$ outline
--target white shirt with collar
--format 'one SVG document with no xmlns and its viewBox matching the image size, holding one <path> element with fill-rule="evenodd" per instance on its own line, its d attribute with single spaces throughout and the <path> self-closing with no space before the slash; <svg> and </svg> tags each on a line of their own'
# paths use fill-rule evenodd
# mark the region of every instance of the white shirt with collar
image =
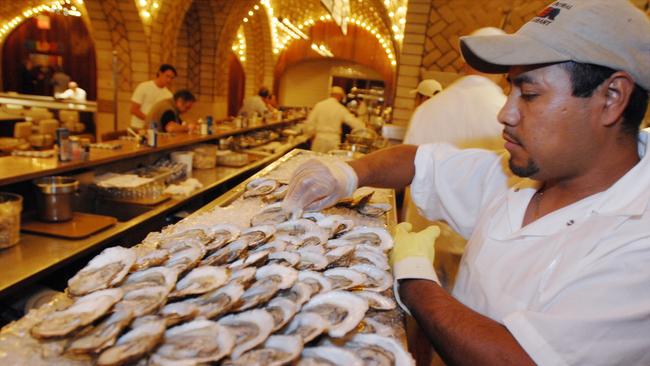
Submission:
<svg viewBox="0 0 650 366">
<path fill-rule="evenodd" d="M 330 97 L 322 101 L 318 102 L 310 112 L 306 121 L 306 127 L 316 133 L 312 146 L 312 151 L 325 152 L 338 148 L 341 136 L 341 125 L 345 123 L 353 129 L 361 129 L 365 127 L 364 123 L 352 115 L 345 106 L 343 106 L 335 97 Z"/>
<path fill-rule="evenodd" d="M 526 209 L 538 186 L 537 182 L 508 175 L 503 167 L 507 160 L 507 154 L 475 150 L 458 150 L 447 144 L 421 145 L 416 156 L 416 174 L 411 186 L 413 199 L 425 216 L 431 219 L 445 219 L 462 234 L 471 236 L 462 260 L 453 295 L 466 306 L 506 326 L 512 334 L 538 365 L 650 365 L 650 154 L 646 154 L 649 133 L 641 131 L 639 142 L 639 155 L 643 159 L 608 189 L 544 216 L 525 227 L 521 227 Z"/>
</svg>

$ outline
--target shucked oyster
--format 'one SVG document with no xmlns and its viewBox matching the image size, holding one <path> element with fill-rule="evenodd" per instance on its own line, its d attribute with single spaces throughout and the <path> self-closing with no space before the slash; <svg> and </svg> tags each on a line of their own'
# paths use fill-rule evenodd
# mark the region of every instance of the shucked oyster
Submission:
<svg viewBox="0 0 650 366">
<path fill-rule="evenodd" d="M 133 329 L 119 338 L 115 345 L 103 351 L 97 360 L 97 365 L 104 366 L 122 365 L 137 360 L 158 345 L 162 339 L 165 329 L 165 325 L 163 319 L 158 321 L 148 322 L 140 326 Z"/>
<path fill-rule="evenodd" d="M 168 250 L 162 249 L 158 249 L 142 245 L 132 248 L 136 254 L 136 260 L 133 267 L 133 271 L 139 271 L 144 270 L 151 267 L 161 265 L 169 258 L 170 254 Z"/>
<path fill-rule="evenodd" d="M 368 301 L 370 308 L 377 310 L 391 310 L 396 308 L 396 303 L 393 299 L 374 291 L 355 291 L 354 294 L 362 297 Z"/>
<path fill-rule="evenodd" d="M 171 291 L 177 281 L 178 273 L 176 270 L 164 267 L 152 267 L 142 271 L 135 272 L 129 275 L 120 287 L 127 293 L 138 289 L 157 286 L 161 286 L 167 288 Z"/>
<path fill-rule="evenodd" d="M 160 319 L 164 319 L 166 327 L 170 327 L 179 323 L 193 319 L 199 315 L 199 306 L 189 300 L 180 302 L 172 303 L 165 305 L 157 314 L 153 315 L 142 316 L 135 320 L 131 325 L 132 328 L 136 327 L 150 321 L 156 321 Z"/>
<path fill-rule="evenodd" d="M 224 267 L 202 266 L 194 269 L 185 276 L 184 278 L 177 282 L 175 290 L 169 296 L 172 298 L 206 293 L 223 285 L 227 282 L 230 276 L 230 270 Z"/>
<path fill-rule="evenodd" d="M 386 290 L 391 287 L 393 283 L 393 279 L 392 275 L 388 272 L 380 269 L 374 266 L 365 264 L 356 264 L 358 265 L 351 266 L 350 269 L 355 270 L 362 273 L 366 275 L 366 280 L 362 286 L 366 290 L 374 291 L 378 292 L 382 292 Z"/>
<path fill-rule="evenodd" d="M 108 347 L 112 346 L 120 333 L 130 324 L 134 316 L 132 310 L 124 310 L 115 312 L 89 331 L 77 337 L 72 341 L 67 350 L 73 353 L 97 353 Z"/>
<path fill-rule="evenodd" d="M 356 327 L 363 318 L 368 308 L 368 304 L 366 300 L 347 291 L 333 291 L 316 295 L 303 307 L 303 312 L 314 312 L 325 318 L 329 322 L 328 334 L 333 337 L 341 337 Z"/>
<path fill-rule="evenodd" d="M 273 179 L 262 178 L 258 178 L 250 181 L 246 186 L 246 190 L 243 196 L 245 198 L 250 197 L 263 196 L 269 194 L 275 190 L 279 185 L 278 181 Z"/>
<path fill-rule="evenodd" d="M 268 241 L 276 232 L 276 228 L 271 225 L 260 225 L 258 226 L 254 226 L 242 231 L 238 240 L 244 241 L 248 247 L 254 248 Z"/>
<path fill-rule="evenodd" d="M 286 298 L 282 297 L 277 297 L 268 302 L 265 308 L 272 316 L 274 320 L 273 332 L 281 328 L 295 315 L 298 310 L 297 304 L 290 300 Z"/>
<path fill-rule="evenodd" d="M 153 364 L 161 364 L 175 362 L 182 364 L 192 364 L 212 362 L 216 362 L 230 353 L 235 345 L 235 338 L 232 332 L 227 328 L 209 320 L 199 319 L 167 330 L 164 334 L 164 341 L 157 349 L 152 358 Z"/>
<path fill-rule="evenodd" d="M 242 354 L 265 341 L 271 333 L 274 323 L 273 318 L 266 310 L 256 309 L 233 315 L 231 315 L 221 318 L 218 323 L 231 329 L 235 336 L 235 346 L 230 357 L 234 360 L 238 359 Z"/>
<path fill-rule="evenodd" d="M 201 229 L 192 228 L 163 238 L 159 243 L 158 248 L 167 250 L 173 253 L 195 246 L 203 248 L 212 239 Z"/>
<path fill-rule="evenodd" d="M 156 311 L 163 306 L 166 301 L 169 290 L 168 288 L 161 286 L 155 286 L 153 287 L 147 287 L 131 291 L 125 294 L 123 299 L 115 306 L 116 310 L 132 310 L 137 318 L 138 317 L 149 314 Z"/>
<path fill-rule="evenodd" d="M 310 347 L 303 350 L 301 354 L 301 358 L 297 364 L 297 366 L 363 366 L 364 364 L 363 360 L 352 352 L 345 349 L 333 346 L 322 346 L 320 347 Z"/>
<path fill-rule="evenodd" d="M 135 262 L 136 256 L 133 250 L 121 247 L 112 247 L 104 250 L 90 261 L 87 265 L 68 281 L 68 289 L 69 293 L 75 296 L 81 296 L 99 290 L 114 286 L 122 281 L 128 273 Z"/>
<path fill-rule="evenodd" d="M 326 292 L 332 290 L 332 283 L 330 279 L 326 277 L 321 273 L 307 270 L 303 270 L 298 273 L 298 280 L 308 285 L 312 288 L 312 293 L 315 294 L 321 292 Z"/>
<path fill-rule="evenodd" d="M 342 235 L 341 238 L 349 241 L 355 244 L 366 244 L 384 251 L 392 250 L 393 244 L 393 240 L 391 235 L 383 228 L 367 227 L 357 227 Z"/>
<path fill-rule="evenodd" d="M 204 246 L 193 245 L 172 254 L 169 259 L 165 262 L 164 266 L 169 268 L 173 268 L 180 273 L 183 273 L 195 267 L 199 262 L 206 252 L 206 250 Z"/>
<path fill-rule="evenodd" d="M 211 233 L 212 240 L 206 244 L 206 248 L 208 252 L 212 252 L 237 239 L 241 232 L 240 228 L 234 225 L 226 224 L 218 224 L 206 229 L 209 230 L 210 235 Z"/>
<path fill-rule="evenodd" d="M 248 245 L 246 241 L 240 238 L 223 247 L 204 258 L 200 263 L 201 266 L 211 266 L 224 265 L 231 262 L 235 261 L 242 254 L 247 250 Z"/>
<path fill-rule="evenodd" d="M 272 204 L 265 207 L 251 218 L 251 226 L 266 225 L 273 225 L 281 223 L 287 221 L 290 217 L 290 213 L 285 210 L 281 202 L 279 203 Z"/>
<path fill-rule="evenodd" d="M 297 271 L 292 268 L 273 264 L 258 268 L 255 276 L 257 281 L 250 286 L 241 297 L 242 302 L 236 310 L 240 311 L 254 307 L 267 301 L 272 297 L 281 289 L 287 289 L 293 285 L 297 279 Z"/>
<path fill-rule="evenodd" d="M 374 217 L 378 217 L 391 210 L 392 209 L 392 205 L 385 203 L 368 203 L 357 208 L 358 212 L 364 215 Z"/>
<path fill-rule="evenodd" d="M 354 227 L 354 222 L 342 216 L 338 215 L 328 215 L 317 221 L 317 225 L 327 230 L 330 238 L 332 238 L 342 234 L 350 230 Z"/>
<path fill-rule="evenodd" d="M 216 290 L 214 290 L 195 299 L 187 300 L 199 307 L 199 315 L 209 319 L 219 316 L 229 311 L 240 302 L 239 301 L 244 292 L 244 289 L 242 285 L 237 283 L 231 283 L 223 287 Z"/>
<path fill-rule="evenodd" d="M 303 339 L 303 343 L 307 343 L 314 339 L 325 331 L 329 325 L 328 321 L 322 316 L 316 313 L 304 312 L 296 315 L 283 331 L 283 334 L 292 335 L 298 335 Z"/>
<path fill-rule="evenodd" d="M 314 293 L 314 289 L 309 285 L 303 282 L 296 282 L 290 289 L 282 291 L 278 296 L 281 297 L 286 298 L 295 303 L 299 307 L 300 307 L 309 300 Z"/>
<path fill-rule="evenodd" d="M 245 268 L 251 266 L 258 266 L 263 264 L 267 261 L 270 251 L 268 250 L 264 250 L 260 251 L 256 251 L 252 253 L 248 253 L 248 255 L 233 262 L 228 265 L 228 269 L 235 270 Z"/>
<path fill-rule="evenodd" d="M 332 289 L 339 290 L 350 289 L 358 287 L 362 285 L 366 282 L 366 275 L 360 272 L 347 268 L 340 267 L 336 267 L 328 270 L 323 273 L 332 283 Z"/>
<path fill-rule="evenodd" d="M 124 292 L 120 289 L 107 289 L 94 292 L 88 295 L 79 298 L 70 306 L 64 310 L 55 312 L 48 315 L 31 329 L 31 334 L 37 338 L 46 338 L 66 336 L 72 332 L 93 322 L 101 317 L 109 311 L 113 305 L 121 299 Z"/>
<path fill-rule="evenodd" d="M 276 225 L 276 238 L 283 240 L 295 245 L 313 245 L 324 244 L 328 238 L 328 233 L 311 220 L 305 219 L 299 219 L 295 220 L 292 220 Z"/>
<path fill-rule="evenodd" d="M 370 364 L 380 366 L 414 366 L 415 362 L 409 353 L 394 339 L 374 334 L 356 334 L 351 340 L 346 343 L 344 347 L 351 350 L 363 359 L 364 364 Z"/>
<path fill-rule="evenodd" d="M 241 366 L 279 366 L 284 365 L 297 358 L 302 350 L 302 339 L 297 336 L 291 336 L 275 335 L 269 337 L 260 348 L 249 351 L 236 360 L 227 363 L 224 365 Z"/>
</svg>

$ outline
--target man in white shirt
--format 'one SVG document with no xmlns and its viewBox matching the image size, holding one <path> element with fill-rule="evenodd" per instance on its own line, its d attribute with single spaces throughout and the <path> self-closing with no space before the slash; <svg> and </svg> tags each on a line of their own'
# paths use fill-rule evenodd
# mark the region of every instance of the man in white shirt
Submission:
<svg viewBox="0 0 650 366">
<path fill-rule="evenodd" d="M 565 0 L 552 3 L 513 35 L 460 38 L 464 60 L 483 72 L 507 72 L 510 84 L 509 98 L 499 114 L 509 155 L 476 149 L 458 150 L 448 144 L 405 145 L 377 152 L 347 165 L 310 161 L 296 170 L 285 201 L 286 209 L 296 209 L 296 201 L 308 209 L 319 209 L 354 191 L 357 185 L 398 188 L 410 184 L 416 204 L 430 219 L 445 219 L 469 240 L 452 297 L 439 286 L 431 265 L 434 228 L 418 233 L 409 232 L 408 224 L 399 224 L 391 258 L 401 303 L 410 311 L 444 360 L 451 364 L 650 365 L 650 229 L 650 156 L 647 152 L 649 134 L 638 129 L 648 104 L 650 82 L 650 24 L 646 15 L 625 0 Z M 320 189 L 311 191 L 317 181 Z"/>
<path fill-rule="evenodd" d="M 57 99 L 69 99 L 77 101 L 86 101 L 87 95 L 86 91 L 79 87 L 77 83 L 71 80 L 68 84 L 68 89 L 61 93 L 56 96 Z"/>
<path fill-rule="evenodd" d="M 172 92 L 167 88 L 177 75 L 176 69 L 172 65 L 166 64 L 162 64 L 156 74 L 156 78 L 151 80 L 140 83 L 136 88 L 131 98 L 131 127 L 135 129 L 144 129 L 147 125 L 145 119 L 152 106 L 161 100 L 174 98 Z"/>
<path fill-rule="evenodd" d="M 404 143 L 417 145 L 435 142 L 447 142 L 463 148 L 472 147 L 478 147 L 490 149 L 503 149 L 503 141 L 501 137 L 502 126 L 497 120 L 497 113 L 505 103 L 506 97 L 498 83 L 503 79 L 501 75 L 483 73 L 466 64 L 463 68 L 464 76 L 453 83 L 444 90 L 427 100 L 417 107 L 412 116 L 405 136 Z M 506 34 L 500 28 L 486 27 L 477 30 L 469 35 L 478 36 Z"/>
<path fill-rule="evenodd" d="M 267 87 L 263 86 L 258 90 L 258 94 L 253 96 L 248 97 L 244 100 L 241 108 L 238 114 L 247 117 L 251 117 L 256 114 L 261 117 L 264 116 L 265 112 L 270 111 L 270 109 L 266 101 L 270 96 L 270 92 Z"/>
<path fill-rule="evenodd" d="M 306 124 L 309 130 L 315 132 L 315 136 L 310 150 L 324 153 L 338 148 L 340 143 L 342 133 L 341 128 L 343 123 L 347 124 L 352 130 L 365 128 L 365 124 L 352 115 L 345 106 L 341 105 L 341 101 L 345 95 L 345 91 L 340 86 L 335 86 L 331 88 L 330 97 L 316 104 L 307 117 Z"/>
</svg>

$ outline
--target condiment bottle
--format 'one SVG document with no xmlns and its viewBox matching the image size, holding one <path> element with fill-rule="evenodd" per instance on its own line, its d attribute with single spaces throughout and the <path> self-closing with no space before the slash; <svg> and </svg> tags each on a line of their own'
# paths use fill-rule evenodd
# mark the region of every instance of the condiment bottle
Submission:
<svg viewBox="0 0 650 366">
<path fill-rule="evenodd" d="M 64 127 L 60 127 L 62 128 L 57 128 L 56 133 L 57 144 L 58 150 L 58 161 L 71 161 L 71 149 L 69 135 L 69 130 Z"/>
</svg>

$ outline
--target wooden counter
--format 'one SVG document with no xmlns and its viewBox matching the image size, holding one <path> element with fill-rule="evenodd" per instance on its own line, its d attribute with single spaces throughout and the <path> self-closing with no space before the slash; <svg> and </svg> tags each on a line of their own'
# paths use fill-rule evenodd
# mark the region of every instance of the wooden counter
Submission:
<svg viewBox="0 0 650 366">
<path fill-rule="evenodd" d="M 219 166 L 211 169 L 193 170 L 193 176 L 205 186 L 188 197 L 176 197 L 155 206 L 150 210 L 126 222 L 119 222 L 115 225 L 103 231 L 81 240 L 70 240 L 25 233 L 21 233 L 21 239 L 18 245 L 0 251 L 0 298 L 21 286 L 26 285 L 65 265 L 83 254 L 126 236 L 128 231 L 153 219 L 172 212 L 193 198 L 248 173 L 258 170 L 276 160 L 290 150 L 308 140 L 310 136 L 299 136 L 276 152 L 263 157 L 246 166 L 239 168 L 232 168 Z M 180 147 L 184 142 L 193 141 L 190 136 L 178 136 L 170 143 Z M 125 239 L 124 245 L 136 244 Z M 206 140 L 200 137 L 198 142 Z M 112 151 L 100 151 L 107 154 Z M 159 149 L 169 148 L 168 145 Z M 122 155 L 118 158 L 124 159 Z"/>
<path fill-rule="evenodd" d="M 123 160 L 156 152 L 170 150 L 193 144 L 215 140 L 233 135 L 259 130 L 282 126 L 300 121 L 303 118 L 299 118 L 240 129 L 235 129 L 219 126 L 217 133 L 210 135 L 179 134 L 173 135 L 161 135 L 158 139 L 158 147 L 154 148 L 137 144 L 131 141 L 114 141 L 109 143 L 118 143 L 122 145 L 121 149 L 112 150 L 91 148 L 89 159 L 84 161 L 66 162 L 59 162 L 56 157 L 46 158 L 36 158 L 12 156 L 0 157 L 0 186 L 29 180 L 45 176 L 53 175 L 96 166 L 112 162 Z"/>
</svg>

